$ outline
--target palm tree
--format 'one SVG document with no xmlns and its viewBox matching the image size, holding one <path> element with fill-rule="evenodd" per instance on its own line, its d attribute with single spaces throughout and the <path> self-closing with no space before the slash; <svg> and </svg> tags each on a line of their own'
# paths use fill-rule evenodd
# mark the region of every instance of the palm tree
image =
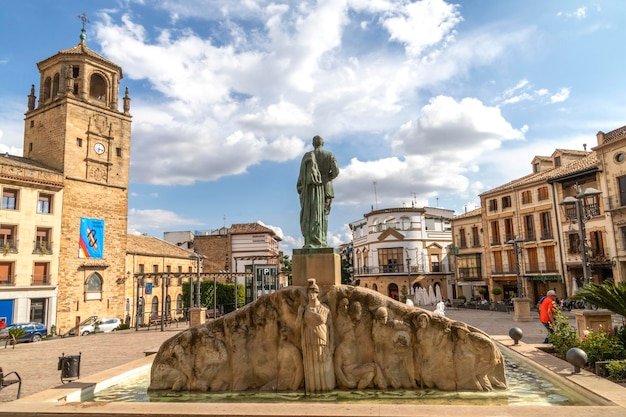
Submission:
<svg viewBox="0 0 626 417">
<path fill-rule="evenodd" d="M 573 298 L 575 300 L 582 300 L 586 302 L 608 310 L 614 313 L 626 317 L 626 282 L 621 282 L 617 284 L 610 280 L 607 280 L 600 284 L 591 283 L 579 289 Z"/>
</svg>

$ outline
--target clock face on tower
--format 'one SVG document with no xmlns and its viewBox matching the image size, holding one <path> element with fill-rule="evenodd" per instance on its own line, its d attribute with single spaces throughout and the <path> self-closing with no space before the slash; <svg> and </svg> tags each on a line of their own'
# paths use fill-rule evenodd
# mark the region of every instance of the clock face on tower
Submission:
<svg viewBox="0 0 626 417">
<path fill-rule="evenodd" d="M 94 151 L 99 155 L 103 154 L 105 151 L 105 146 L 101 143 L 96 143 L 94 146 Z"/>
</svg>

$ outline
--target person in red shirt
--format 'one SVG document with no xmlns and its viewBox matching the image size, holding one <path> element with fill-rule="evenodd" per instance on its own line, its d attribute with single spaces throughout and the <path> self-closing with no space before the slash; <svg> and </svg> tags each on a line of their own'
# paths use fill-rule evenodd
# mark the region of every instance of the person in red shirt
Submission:
<svg viewBox="0 0 626 417">
<path fill-rule="evenodd" d="M 549 290 L 540 305 L 539 309 L 540 317 L 539 317 L 541 322 L 548 331 L 549 334 L 553 333 L 553 329 L 552 326 L 554 323 L 556 312 L 556 292 L 553 290 Z M 548 337 L 547 335 L 543 343 L 548 343 Z"/>
</svg>

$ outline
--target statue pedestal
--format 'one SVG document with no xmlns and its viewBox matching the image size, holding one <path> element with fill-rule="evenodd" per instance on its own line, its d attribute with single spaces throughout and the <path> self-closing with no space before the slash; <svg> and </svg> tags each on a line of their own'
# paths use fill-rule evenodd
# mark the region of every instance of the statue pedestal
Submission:
<svg viewBox="0 0 626 417">
<path fill-rule="evenodd" d="M 292 261 L 292 285 L 297 286 L 307 286 L 307 280 L 314 277 L 318 286 L 322 286 L 341 285 L 341 261 L 340 256 L 334 248 L 320 248 L 318 249 L 294 249 Z"/>
<path fill-rule="evenodd" d="M 514 312 L 514 316 L 513 321 L 518 322 L 526 322 L 533 321 L 530 312 L 530 307 L 531 303 L 529 298 L 513 298 Z"/>
<path fill-rule="evenodd" d="M 206 321 L 206 308 L 202 307 L 200 308 L 191 308 L 190 311 L 190 327 L 205 323 Z"/>
</svg>

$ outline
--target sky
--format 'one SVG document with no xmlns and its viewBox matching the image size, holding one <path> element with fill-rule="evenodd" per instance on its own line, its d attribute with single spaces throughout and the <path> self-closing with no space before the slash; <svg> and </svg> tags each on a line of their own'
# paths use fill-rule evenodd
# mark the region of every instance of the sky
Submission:
<svg viewBox="0 0 626 417">
<path fill-rule="evenodd" d="M 18 1 L 0 0 L 0 152 L 22 156 L 24 117 L 31 84 L 40 89 L 36 63 L 78 44 L 82 23 L 78 16 L 84 13 L 90 21 L 85 25 L 88 47 L 122 67 L 121 93 L 127 86 L 131 97 L 132 131 L 128 231 L 162 238 L 165 231 L 208 231 L 238 223 L 261 222 L 282 237 L 280 248 L 287 254 L 304 244 L 299 225 L 299 202 L 296 185 L 302 154 L 312 149 L 311 140 L 316 134 L 325 138 L 325 149 L 335 154 L 340 170 L 329 220 L 328 242 L 335 247 L 352 239 L 348 225 L 373 209 L 418 206 L 442 207 L 460 214 L 481 204 L 478 194 L 531 172 L 531 161 L 536 154 L 550 156 L 556 148 L 583 150 L 597 144 L 595 134 L 625 126 L 624 74 L 625 1 L 527 0 L 477 0 L 453 2 L 438 0 L 168 0 Z"/>
</svg>

